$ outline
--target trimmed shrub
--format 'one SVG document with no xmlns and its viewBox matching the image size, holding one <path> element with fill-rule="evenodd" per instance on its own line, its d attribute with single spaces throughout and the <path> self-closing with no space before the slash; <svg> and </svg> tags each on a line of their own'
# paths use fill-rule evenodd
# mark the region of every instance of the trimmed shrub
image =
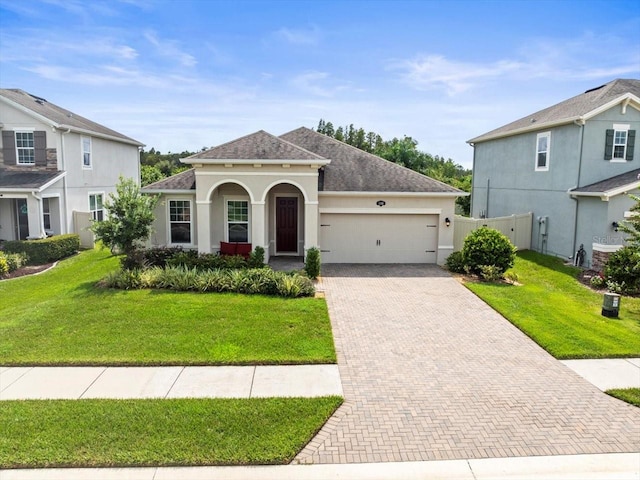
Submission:
<svg viewBox="0 0 640 480">
<path fill-rule="evenodd" d="M 181 251 L 166 261 L 166 266 L 183 266 L 187 268 L 194 268 L 200 271 L 220 269 L 244 269 L 248 268 L 248 262 L 240 255 L 231 256 L 208 253 L 199 254 L 195 251 Z"/>
<path fill-rule="evenodd" d="M 18 269 L 27 264 L 27 258 L 26 254 L 22 253 L 12 253 L 6 254 L 0 251 L 0 258 L 3 257 L 5 258 L 8 268 L 8 272 L 5 273 L 10 273 Z"/>
<path fill-rule="evenodd" d="M 184 250 L 180 246 L 173 247 L 156 247 L 144 250 L 144 253 L 146 264 L 152 267 L 158 266 L 159 267 L 165 267 L 168 260 Z"/>
<path fill-rule="evenodd" d="M 28 259 L 28 264 L 33 265 L 39 265 L 47 263 L 54 262 L 72 255 L 76 253 L 80 247 L 80 242 L 78 234 L 68 234 L 64 235 L 59 235 L 43 239 L 22 241 L 8 241 L 3 243 L 3 248 L 6 253 L 25 253 Z"/>
<path fill-rule="evenodd" d="M 516 248 L 505 235 L 497 230 L 485 227 L 482 227 L 471 232 L 465 239 L 462 251 L 462 257 L 464 265 L 469 272 L 478 275 L 482 274 L 482 266 L 491 266 L 495 267 L 495 273 L 501 275 L 508 269 L 514 266 Z"/>
<path fill-rule="evenodd" d="M 250 254 L 248 260 L 248 268 L 261 268 L 264 266 L 264 262 L 265 252 L 264 248 L 260 246 L 256 246 L 254 250 Z"/>
<path fill-rule="evenodd" d="M 6 256 L 1 252 L 0 253 L 0 277 L 8 273 L 9 273 L 9 268 Z"/>
<path fill-rule="evenodd" d="M 445 262 L 445 267 L 450 271 L 454 273 L 465 273 L 465 268 L 461 250 L 450 253 Z"/>
<path fill-rule="evenodd" d="M 615 293 L 630 294 L 640 293 L 640 250 L 630 246 L 625 246 L 610 255 L 604 269 L 604 275 L 607 284 L 607 288 Z"/>
<path fill-rule="evenodd" d="M 312 279 L 316 279 L 320 275 L 321 265 L 320 250 L 316 247 L 311 247 L 307 252 L 305 260 L 305 265 L 304 269 L 308 277 Z"/>
</svg>

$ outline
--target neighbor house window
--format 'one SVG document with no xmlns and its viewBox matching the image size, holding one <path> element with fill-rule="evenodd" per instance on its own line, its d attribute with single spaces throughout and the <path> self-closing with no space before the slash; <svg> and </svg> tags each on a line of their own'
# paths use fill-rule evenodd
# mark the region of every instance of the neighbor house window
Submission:
<svg viewBox="0 0 640 480">
<path fill-rule="evenodd" d="M 15 134 L 16 149 L 17 163 L 20 165 L 30 165 L 35 164 L 35 155 L 34 132 L 17 132 Z"/>
<path fill-rule="evenodd" d="M 91 137 L 82 137 L 81 141 L 82 143 L 82 154 L 83 168 L 91 168 L 92 164 L 92 151 L 91 153 L 92 146 Z"/>
<path fill-rule="evenodd" d="M 535 171 L 547 171 L 549 168 L 549 158 L 550 136 L 551 136 L 550 132 L 545 132 L 537 135 L 536 146 L 536 156 Z"/>
<path fill-rule="evenodd" d="M 169 200 L 169 214 L 170 236 L 170 244 L 192 244 L 191 225 L 191 202 L 188 200 Z"/>
<path fill-rule="evenodd" d="M 249 202 L 246 200 L 227 200 L 227 237 L 229 242 L 249 242 Z"/>
<path fill-rule="evenodd" d="M 49 198 L 43 198 L 42 201 L 43 217 L 43 221 L 44 229 L 47 230 L 51 230 L 51 224 L 50 205 Z"/>
<path fill-rule="evenodd" d="M 102 192 L 95 194 L 89 194 L 89 206 L 92 220 L 97 221 L 104 221 L 103 196 Z"/>
<path fill-rule="evenodd" d="M 617 161 L 620 162 L 633 160 L 634 152 L 635 137 L 636 131 L 630 129 L 630 125 L 618 124 L 614 124 L 612 129 L 606 129 L 605 146 L 605 160 Z"/>
</svg>

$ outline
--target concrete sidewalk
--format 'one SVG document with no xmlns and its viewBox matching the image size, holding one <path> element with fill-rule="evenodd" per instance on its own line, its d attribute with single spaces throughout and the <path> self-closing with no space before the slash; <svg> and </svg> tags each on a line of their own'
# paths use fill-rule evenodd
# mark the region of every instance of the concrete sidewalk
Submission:
<svg viewBox="0 0 640 480">
<path fill-rule="evenodd" d="M 88 478 L 95 480 L 171 480 L 175 479 L 188 480 L 301 480 L 373 480 L 392 479 L 415 480 L 574 480 L 638 480 L 640 476 L 640 453 L 615 454 L 547 456 L 416 462 L 403 462 L 343 464 L 267 466 L 124 468 L 0 470 L 1 480 L 84 480 Z"/>
<path fill-rule="evenodd" d="M 245 398 L 268 397 L 312 397 L 343 394 L 337 365 L 293 365 L 289 366 L 229 366 L 207 367 L 200 366 L 148 367 L 0 367 L 0 400 L 44 399 L 133 398 Z"/>
<path fill-rule="evenodd" d="M 603 391 L 611 389 L 628 388 L 640 388 L 640 358 L 621 358 L 619 359 L 600 359 L 566 360 L 560 362 L 565 365 L 592 384 Z"/>
</svg>

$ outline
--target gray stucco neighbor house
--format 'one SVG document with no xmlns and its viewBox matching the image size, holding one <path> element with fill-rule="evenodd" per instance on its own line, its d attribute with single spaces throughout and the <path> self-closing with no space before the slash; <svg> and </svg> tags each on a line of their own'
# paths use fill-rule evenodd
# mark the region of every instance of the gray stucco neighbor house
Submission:
<svg viewBox="0 0 640 480">
<path fill-rule="evenodd" d="M 453 249 L 453 223 L 456 197 L 465 193 L 448 185 L 306 128 L 300 128 L 278 137 L 259 131 L 181 160 L 194 168 L 142 188 L 143 192 L 161 194 L 156 210 L 155 231 L 150 240 L 151 245 L 178 245 L 204 252 L 219 252 L 223 243 L 238 243 L 264 247 L 267 259 L 272 256 L 303 256 L 310 247 L 320 247 L 323 263 L 442 263 Z"/>
<path fill-rule="evenodd" d="M 532 250 L 573 259 L 580 245 L 585 245 L 585 266 L 591 266 L 594 254 L 616 251 L 625 241 L 616 226 L 629 215 L 633 202 L 627 194 L 638 194 L 640 186 L 640 159 L 635 150 L 636 133 L 640 127 L 640 79 L 618 79 L 467 141 L 474 147 L 473 180 L 471 211 L 473 218 L 488 218 L 533 211 Z"/>
<path fill-rule="evenodd" d="M 104 217 L 103 202 L 108 194 L 114 192 L 120 175 L 140 181 L 139 150 L 142 143 L 36 96 L 19 89 L 0 89 L 0 240 L 23 240 L 68 233 L 77 233 L 92 242 L 92 236 L 85 231 L 77 231 L 73 212 L 81 213 L 86 220 L 83 225 L 89 224 L 89 217 L 99 221 Z"/>
</svg>

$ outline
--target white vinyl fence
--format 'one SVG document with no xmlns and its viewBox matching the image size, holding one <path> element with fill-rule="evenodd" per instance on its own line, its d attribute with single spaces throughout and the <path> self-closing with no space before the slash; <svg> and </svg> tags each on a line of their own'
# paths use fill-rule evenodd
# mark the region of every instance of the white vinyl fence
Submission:
<svg viewBox="0 0 640 480">
<path fill-rule="evenodd" d="M 94 234 L 88 229 L 91 225 L 91 213 L 87 212 L 73 211 L 73 215 L 74 231 L 79 235 L 80 239 L 80 246 L 83 248 L 94 248 Z"/>
<path fill-rule="evenodd" d="M 531 246 L 531 238 L 533 214 L 531 212 L 524 214 L 520 214 L 502 217 L 477 219 L 459 216 L 455 215 L 454 246 L 454 251 L 461 251 L 466 236 L 472 231 L 484 226 L 498 230 L 505 234 L 516 247 L 520 250 L 528 250 Z"/>
</svg>

